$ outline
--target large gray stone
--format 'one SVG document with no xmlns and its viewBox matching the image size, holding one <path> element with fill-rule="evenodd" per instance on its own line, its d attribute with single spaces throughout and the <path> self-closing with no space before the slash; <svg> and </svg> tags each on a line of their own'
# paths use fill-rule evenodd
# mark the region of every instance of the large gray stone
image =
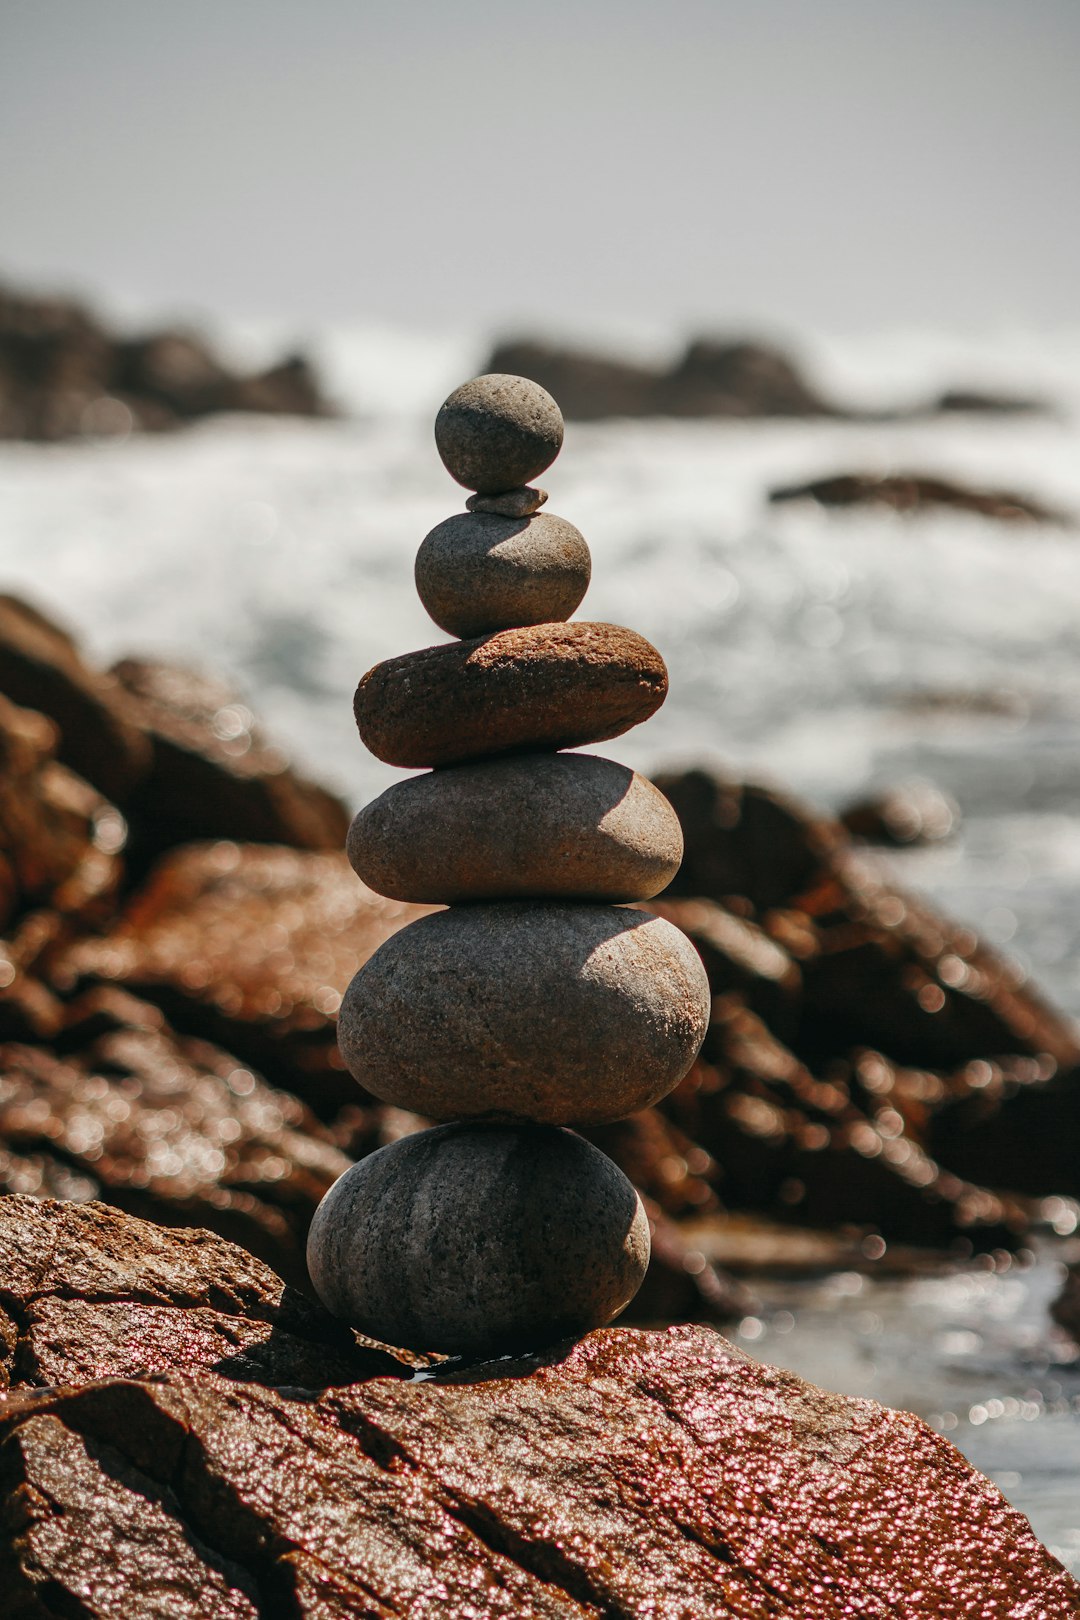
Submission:
<svg viewBox="0 0 1080 1620">
<path fill-rule="evenodd" d="M 574 526 L 551 513 L 516 518 L 486 513 L 465 512 L 446 519 L 426 536 L 415 559 L 415 584 L 422 603 L 436 624 L 454 636 L 472 637 L 508 628 L 565 620 L 577 609 L 589 585 L 592 560 L 585 540 Z"/>
<path fill-rule="evenodd" d="M 353 868 L 368 887 L 391 898 L 439 904 L 463 900 L 550 898 L 619 902 L 649 899 L 666 887 L 679 867 L 683 849 L 682 830 L 672 807 L 656 787 L 624 765 L 592 755 L 557 753 L 516 757 L 435 771 L 397 783 L 361 810 L 352 823 L 346 848 Z"/>
<path fill-rule="evenodd" d="M 604 905 L 518 902 L 461 906 L 421 918 L 383 944 L 354 977 L 342 1001 L 337 1036 L 348 1069 L 366 1090 L 385 1101 L 435 1119 L 483 1118 L 591 1125 L 614 1121 L 656 1102 L 674 1087 L 690 1067 L 707 1029 L 711 998 L 706 972 L 692 943 L 672 924 L 642 911 Z"/>
<path fill-rule="evenodd" d="M 531 1349 L 605 1325 L 627 1305 L 642 1281 L 649 1260 L 649 1228 L 643 1205 L 628 1180 L 600 1151 L 566 1130 L 449 1125 L 411 1135 L 375 1152 L 347 1171 L 326 1194 L 313 1220 L 308 1241 L 308 1266 L 317 1293 L 330 1312 L 367 1334 L 411 1349 L 476 1357 Z"/>
<path fill-rule="evenodd" d="M 382 661 L 361 678 L 354 699 L 354 713 L 362 742 L 383 762 L 406 767 L 444 766 L 492 754 L 579 746 L 618 736 L 654 713 L 667 695 L 667 671 L 659 652 L 636 632 L 610 624 L 577 621 L 520 627 L 465 641 L 446 643 Z"/>
<path fill-rule="evenodd" d="M 537 383 L 512 374 L 494 373 L 475 378 L 455 390 L 440 408 L 435 425 L 436 446 L 447 470 L 457 482 L 481 494 L 498 493 L 526 485 L 548 467 L 558 454 L 563 442 L 564 426 L 561 411 L 552 396 Z"/>
</svg>

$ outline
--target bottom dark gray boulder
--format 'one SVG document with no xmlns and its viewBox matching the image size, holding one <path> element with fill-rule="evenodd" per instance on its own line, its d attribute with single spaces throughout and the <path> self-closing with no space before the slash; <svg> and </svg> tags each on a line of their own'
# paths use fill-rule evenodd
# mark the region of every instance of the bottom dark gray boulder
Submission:
<svg viewBox="0 0 1080 1620">
<path fill-rule="evenodd" d="M 634 1187 L 610 1159 L 574 1133 L 558 1128 L 452 1124 L 410 1135 L 373 1153 L 345 1172 L 323 1198 L 308 1234 L 308 1266 L 318 1295 L 332 1312 L 355 1327 L 419 1351 L 472 1356 L 529 1350 L 606 1325 L 630 1302 L 645 1276 L 650 1250 L 648 1217 Z"/>
</svg>

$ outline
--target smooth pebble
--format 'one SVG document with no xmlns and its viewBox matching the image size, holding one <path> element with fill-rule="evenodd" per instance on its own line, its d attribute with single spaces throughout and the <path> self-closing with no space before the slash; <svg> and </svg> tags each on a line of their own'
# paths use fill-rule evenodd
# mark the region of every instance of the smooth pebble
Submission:
<svg viewBox="0 0 1080 1620">
<path fill-rule="evenodd" d="M 667 693 L 667 671 L 659 652 L 636 632 L 610 624 L 575 621 L 510 629 L 485 637 L 434 646 L 384 661 L 364 675 L 354 696 L 354 712 L 361 739 L 371 752 L 386 763 L 406 767 L 443 766 L 497 753 L 578 746 L 616 737 L 645 720 L 659 708 Z"/>
<path fill-rule="evenodd" d="M 466 904 L 424 916 L 386 940 L 355 975 L 342 1000 L 337 1037 L 347 1067 L 364 1090 L 395 1106 L 435 1119 L 480 1118 L 580 1124 L 609 1123 L 653 1104 L 675 1087 L 694 1061 L 708 1026 L 712 998 L 702 961 L 688 937 L 670 923 L 644 911 L 615 906 L 548 902 Z"/>
<path fill-rule="evenodd" d="M 617 902 L 648 900 L 672 880 L 683 857 L 683 836 L 675 811 L 660 791 L 628 767 L 594 755 L 557 753 L 506 758 L 439 770 L 397 782 L 358 813 L 350 828 L 347 849 L 353 868 L 368 887 L 390 898 L 428 903 L 542 897 Z"/>
<path fill-rule="evenodd" d="M 597 1149 L 566 1130 L 451 1125 L 407 1136 L 373 1153 L 345 1172 L 326 1194 L 311 1224 L 307 1252 L 310 1274 L 319 1297 L 330 1311 L 360 1331 L 414 1350 L 473 1357 L 537 1349 L 564 1337 L 578 1337 L 609 1322 L 630 1301 L 643 1279 L 650 1253 L 648 1218 L 637 1194 L 623 1173 Z"/>
<path fill-rule="evenodd" d="M 554 398 L 537 383 L 516 375 L 495 373 L 479 376 L 458 388 L 446 399 L 435 420 L 435 440 L 441 458 L 450 475 L 459 483 L 481 494 L 497 494 L 527 485 L 554 461 L 563 443 L 564 427 L 562 414 Z"/>
<path fill-rule="evenodd" d="M 452 635 L 471 638 L 502 629 L 565 620 L 577 609 L 589 585 L 592 564 L 587 543 L 575 527 L 557 516 L 545 514 L 516 519 L 479 512 L 453 515 L 431 531 L 420 546 L 415 563 L 415 582 L 419 598 L 435 623 Z"/>
</svg>

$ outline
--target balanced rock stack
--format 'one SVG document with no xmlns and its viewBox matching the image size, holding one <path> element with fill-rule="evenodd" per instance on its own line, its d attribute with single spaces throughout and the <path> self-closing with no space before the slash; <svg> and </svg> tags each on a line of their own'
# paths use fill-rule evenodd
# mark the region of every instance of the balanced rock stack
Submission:
<svg viewBox="0 0 1080 1620">
<path fill-rule="evenodd" d="M 539 511 L 547 495 L 528 484 L 555 459 L 564 438 L 561 412 L 547 391 L 520 377 L 490 374 L 459 387 L 437 415 L 436 443 L 449 473 L 476 494 L 423 540 L 416 562 L 417 591 L 435 623 L 458 640 L 390 659 L 363 676 L 354 699 L 360 738 L 383 762 L 428 771 L 396 784 L 357 815 L 347 847 L 357 875 L 383 896 L 447 905 L 396 933 L 356 974 L 342 1002 L 338 1037 L 347 1066 L 366 1092 L 444 1123 L 400 1140 L 354 1165 L 325 1196 L 312 1224 L 307 1259 L 317 1292 L 330 1310 L 368 1334 L 409 1348 L 472 1356 L 525 1350 L 605 1324 L 633 1298 L 649 1261 L 649 1224 L 637 1193 L 611 1160 L 565 1126 L 607 1123 L 657 1102 L 687 1071 L 704 1036 L 709 1010 L 708 981 L 694 948 L 672 924 L 626 905 L 659 893 L 683 856 L 680 827 L 670 804 L 648 781 L 609 759 L 560 750 L 617 736 L 651 715 L 666 697 L 667 671 L 656 649 L 631 630 L 604 623 L 568 622 L 588 588 L 591 564 L 585 540 L 570 523 Z"/>
</svg>

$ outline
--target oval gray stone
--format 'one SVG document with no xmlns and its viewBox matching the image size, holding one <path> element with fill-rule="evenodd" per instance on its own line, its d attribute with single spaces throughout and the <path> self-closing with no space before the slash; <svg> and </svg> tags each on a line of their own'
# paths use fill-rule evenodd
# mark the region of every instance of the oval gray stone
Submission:
<svg viewBox="0 0 1080 1620">
<path fill-rule="evenodd" d="M 347 851 L 354 870 L 368 887 L 390 898 L 440 904 L 463 900 L 550 898 L 621 902 L 650 899 L 672 880 L 682 859 L 683 837 L 674 808 L 653 784 L 624 765 L 593 755 L 555 753 L 518 757 L 444 769 L 396 783 L 357 814 L 348 834 Z"/>
<path fill-rule="evenodd" d="M 449 1125 L 413 1134 L 373 1153 L 345 1172 L 323 1198 L 309 1230 L 307 1257 L 312 1283 L 326 1308 L 353 1327 L 386 1342 L 416 1350 L 474 1357 L 537 1349 L 564 1337 L 580 1336 L 607 1323 L 627 1305 L 645 1276 L 650 1250 L 648 1220 L 638 1195 L 621 1171 L 597 1149 L 566 1130 Z"/>
<path fill-rule="evenodd" d="M 585 540 L 575 526 L 549 513 L 515 519 L 488 513 L 465 513 L 447 519 L 426 535 L 415 560 L 415 584 L 422 603 L 435 623 L 452 635 L 466 638 L 510 628 L 565 620 L 577 609 L 589 585 L 592 560 Z"/>
<path fill-rule="evenodd" d="M 382 1100 L 435 1119 L 529 1120 L 546 1124 L 609 1123 L 658 1102 L 688 1071 L 707 1030 L 712 998 L 704 968 L 691 941 L 670 923 L 645 912 L 606 905 L 514 902 L 460 906 L 421 918 L 385 941 L 354 977 L 339 1009 L 338 1040 L 345 1063 L 361 1086 Z"/>
<path fill-rule="evenodd" d="M 447 470 L 458 483 L 481 494 L 495 494 L 527 485 L 553 462 L 562 445 L 564 432 L 563 416 L 554 398 L 538 384 L 515 374 L 485 374 L 462 385 L 449 396 L 438 413 L 435 425 L 436 446 Z"/>
</svg>

